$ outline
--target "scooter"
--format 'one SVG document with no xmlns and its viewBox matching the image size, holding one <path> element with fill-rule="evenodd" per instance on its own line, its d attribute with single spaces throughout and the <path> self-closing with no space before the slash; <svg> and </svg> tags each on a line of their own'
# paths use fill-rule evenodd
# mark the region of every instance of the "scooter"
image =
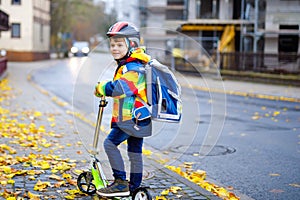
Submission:
<svg viewBox="0 0 300 200">
<path fill-rule="evenodd" d="M 80 191 L 89 195 L 94 195 L 98 189 L 107 187 L 108 185 L 108 181 L 106 178 L 102 168 L 100 160 L 96 158 L 97 152 L 96 150 L 97 148 L 99 138 L 100 130 L 102 119 L 104 107 L 106 107 L 106 106 L 108 102 L 106 101 L 104 96 L 100 99 L 96 125 L 93 144 L 93 149 L 90 153 L 91 158 L 90 165 L 90 171 L 85 171 L 80 174 L 77 179 L 77 185 Z M 120 199 L 145 200 L 151 200 L 152 198 L 149 192 L 146 187 L 139 187 L 133 192 L 131 196 L 124 197 L 113 197 L 113 199 Z"/>
</svg>

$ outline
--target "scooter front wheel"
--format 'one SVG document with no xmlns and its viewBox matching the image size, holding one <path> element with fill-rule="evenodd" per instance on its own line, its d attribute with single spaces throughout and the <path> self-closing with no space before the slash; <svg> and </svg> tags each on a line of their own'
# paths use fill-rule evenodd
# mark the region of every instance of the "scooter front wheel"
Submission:
<svg viewBox="0 0 300 200">
<path fill-rule="evenodd" d="M 132 200 L 151 200 L 152 198 L 151 194 L 149 192 L 146 188 L 142 187 L 139 187 L 141 188 L 137 188 L 133 193 L 132 196 Z"/>
<path fill-rule="evenodd" d="M 77 179 L 77 185 L 80 191 L 87 194 L 91 195 L 96 193 L 96 186 L 91 182 L 93 181 L 93 177 L 91 172 L 84 172 L 80 174 Z"/>
</svg>

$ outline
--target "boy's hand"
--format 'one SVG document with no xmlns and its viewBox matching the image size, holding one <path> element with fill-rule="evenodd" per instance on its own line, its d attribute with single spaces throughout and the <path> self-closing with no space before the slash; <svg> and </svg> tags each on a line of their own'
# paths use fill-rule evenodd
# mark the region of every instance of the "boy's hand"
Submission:
<svg viewBox="0 0 300 200">
<path fill-rule="evenodd" d="M 103 96 L 104 95 L 99 94 L 95 88 L 94 94 L 96 97 L 100 97 L 99 98 Z"/>
<path fill-rule="evenodd" d="M 106 96 L 105 95 L 105 90 L 104 92 L 105 84 L 108 82 L 106 81 L 100 81 L 102 82 L 98 82 L 98 83 L 95 87 L 94 95 L 98 97 Z"/>
</svg>

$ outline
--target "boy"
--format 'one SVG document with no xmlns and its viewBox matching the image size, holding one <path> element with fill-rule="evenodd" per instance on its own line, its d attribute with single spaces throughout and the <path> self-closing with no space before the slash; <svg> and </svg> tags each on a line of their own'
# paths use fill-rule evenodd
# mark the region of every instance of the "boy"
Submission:
<svg viewBox="0 0 300 200">
<path fill-rule="evenodd" d="M 101 81 L 95 88 L 94 94 L 98 97 L 105 96 L 113 97 L 114 100 L 111 124 L 111 131 L 104 142 L 104 148 L 109 160 L 115 181 L 106 188 L 100 189 L 96 192 L 101 196 L 111 197 L 114 196 L 127 196 L 137 188 L 139 187 L 142 181 L 143 164 L 142 157 L 142 153 L 143 137 L 150 136 L 152 129 L 152 123 L 149 114 L 141 101 L 147 102 L 146 91 L 146 86 L 144 70 L 144 65 L 150 61 L 150 56 L 146 54 L 142 48 L 139 48 L 140 40 L 140 35 L 139 31 L 133 24 L 126 22 L 118 22 L 112 25 L 107 33 L 110 41 L 110 52 L 117 63 L 117 67 L 112 81 Z M 129 184 L 126 180 L 126 174 L 123 159 L 117 146 L 127 139 L 127 150 L 130 162 L 130 179 Z"/>
</svg>

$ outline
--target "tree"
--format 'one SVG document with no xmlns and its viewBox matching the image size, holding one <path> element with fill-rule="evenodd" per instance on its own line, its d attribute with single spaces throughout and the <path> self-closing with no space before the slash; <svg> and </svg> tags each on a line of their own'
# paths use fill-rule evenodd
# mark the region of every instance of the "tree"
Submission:
<svg viewBox="0 0 300 200">
<path fill-rule="evenodd" d="M 84 40 L 89 41 L 91 37 L 97 34 L 104 35 L 107 30 L 108 22 L 115 21 L 115 16 L 106 16 L 104 13 L 104 7 L 100 4 L 96 5 L 90 0 L 52 0 L 51 3 L 51 49 L 56 52 L 69 50 L 71 44 L 73 40 Z"/>
</svg>

